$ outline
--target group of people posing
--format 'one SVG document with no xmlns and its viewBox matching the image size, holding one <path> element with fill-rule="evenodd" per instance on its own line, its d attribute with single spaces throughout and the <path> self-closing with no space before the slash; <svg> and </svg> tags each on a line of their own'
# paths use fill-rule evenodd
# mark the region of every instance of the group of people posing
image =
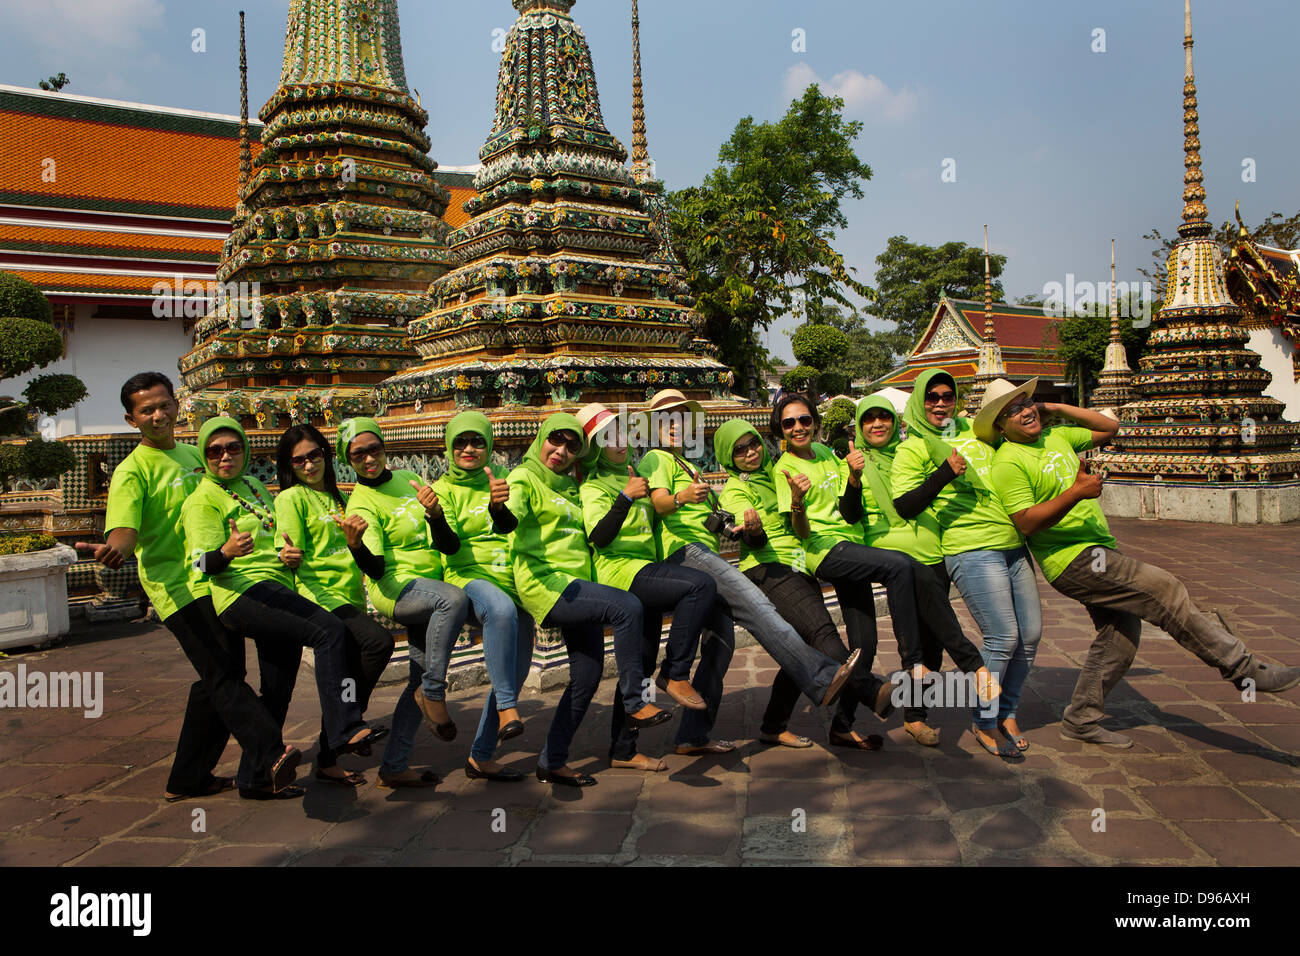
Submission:
<svg viewBox="0 0 1300 956">
<path fill-rule="evenodd" d="M 946 372 L 923 372 L 902 414 L 882 395 L 858 401 L 846 457 L 821 444 L 817 404 L 799 393 L 777 399 L 766 439 L 748 420 L 730 419 L 715 431 L 714 450 L 728 481 L 715 489 L 685 455 L 686 438 L 702 426 L 702 408 L 673 389 L 655 394 L 635 424 L 599 403 L 546 418 L 520 464 L 503 477 L 492 470 L 492 423 L 478 411 L 460 413 L 446 427 L 446 471 L 435 481 L 389 466 L 381 427 L 366 417 L 343 422 L 333 444 L 311 425 L 294 425 L 278 441 L 276 496 L 248 472 L 251 446 L 238 421 L 220 416 L 203 424 L 196 447 L 175 442 L 177 407 L 170 380 L 156 372 L 140 373 L 121 388 L 126 420 L 141 433 L 141 443 L 112 473 L 103 545 L 79 545 L 113 568 L 135 552 L 146 594 L 197 670 L 165 796 L 172 801 L 236 787 L 249 800 L 301 797 L 293 781 L 302 755 L 280 736 L 304 647 L 311 647 L 322 718 L 315 779 L 353 788 L 367 781 L 336 763 L 388 736 L 377 777 L 383 787 L 432 787 L 438 776 L 408 766 L 421 723 L 444 742 L 458 736 L 445 696 L 452 648 L 467 621 L 479 625 L 491 685 L 464 768 L 469 777 L 510 783 L 525 775 L 495 760 L 499 747 L 525 730 L 518 705 L 538 626 L 561 631 L 570 675 L 536 763 L 537 779 L 562 786 L 591 787 L 597 779 L 568 766 L 571 744 L 602 678 L 605 629 L 612 629 L 616 671 L 609 764 L 654 773 L 666 763 L 637 749 L 639 731 L 671 720 L 670 700 L 684 708 L 674 743 L 678 754 L 722 754 L 736 746 L 713 735 L 738 624 L 780 665 L 758 735 L 764 744 L 811 748 L 813 741 L 787 729 L 800 695 L 831 711 L 830 745 L 876 751 L 884 740 L 854 729 L 861 704 L 882 720 L 892 715 L 901 683 L 932 681 L 946 652 L 976 691 L 970 731 L 988 753 L 1010 761 L 1030 747 L 1015 717 L 1043 628 L 1034 561 L 1052 586 L 1085 604 L 1098 630 L 1061 723 L 1061 736 L 1101 746 L 1131 747 L 1129 738 L 1101 726 L 1104 699 L 1135 658 L 1142 619 L 1154 622 L 1235 685 L 1273 693 L 1300 684 L 1300 668 L 1269 666 L 1195 606 L 1174 576 L 1119 552 L 1098 504 L 1102 480 L 1082 465 L 1079 453 L 1114 438 L 1118 423 L 1092 410 L 1033 402 L 1034 383 L 993 382 L 975 419 L 956 417 L 956 383 Z M 393 652 L 394 640 L 367 605 L 408 632 L 409 676 L 387 729 L 364 723 L 369 698 Z M 878 645 L 873 584 L 883 585 L 904 672 L 890 680 L 871 672 Z M 923 747 L 940 743 L 919 694 L 904 694 L 904 731 Z M 979 647 L 965 635 L 948 599 L 954 583 L 981 633 Z M 244 751 L 236 779 L 213 774 L 231 733 Z M 244 638 L 256 646 L 261 693 L 246 683 Z M 844 617 L 843 640 L 823 600 L 823 584 L 833 585 Z M 347 460 L 357 477 L 350 496 L 338 486 L 334 460 Z M 651 447 L 634 463 L 626 439 L 630 430 L 648 436 Z M 723 538 L 739 541 L 739 567 L 718 555 Z M 673 617 L 660 660 L 663 615 Z"/>
</svg>

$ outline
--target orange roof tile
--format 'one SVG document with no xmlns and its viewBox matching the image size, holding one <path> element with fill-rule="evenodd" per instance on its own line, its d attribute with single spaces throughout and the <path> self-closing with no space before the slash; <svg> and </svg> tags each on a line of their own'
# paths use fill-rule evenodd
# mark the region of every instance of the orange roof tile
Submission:
<svg viewBox="0 0 1300 956">
<path fill-rule="evenodd" d="M 223 239 L 198 236 L 169 236 L 133 232 L 99 231 L 81 228 L 62 228 L 23 224 L 19 225 L 0 225 L 0 249 L 91 256 L 157 258 L 187 257 L 214 262 L 220 254 Z"/>
<path fill-rule="evenodd" d="M 18 270 L 8 266 L 8 270 L 35 284 L 48 294 L 74 292 L 119 293 L 123 295 L 154 296 L 153 288 L 155 283 L 164 282 L 170 288 L 175 284 L 175 274 L 105 275 L 71 272 L 53 272 Z M 201 265 L 196 269 L 187 268 L 186 276 L 196 276 L 212 276 L 211 281 L 215 281 L 215 273 Z"/>
</svg>

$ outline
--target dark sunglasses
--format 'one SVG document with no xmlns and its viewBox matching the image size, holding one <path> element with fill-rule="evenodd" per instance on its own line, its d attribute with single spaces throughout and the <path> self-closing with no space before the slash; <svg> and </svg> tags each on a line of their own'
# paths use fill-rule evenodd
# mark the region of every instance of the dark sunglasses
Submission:
<svg viewBox="0 0 1300 956">
<path fill-rule="evenodd" d="M 752 438 L 735 443 L 733 447 L 733 457 L 737 455 L 746 455 L 753 451 L 762 447 L 762 443 L 760 439 L 756 438 Z"/>
<path fill-rule="evenodd" d="M 1026 410 L 1034 408 L 1036 403 L 1026 397 L 1023 396 L 1006 408 L 1005 408 L 999 417 L 1003 419 L 1018 415 Z"/>
<path fill-rule="evenodd" d="M 377 457 L 384 452 L 384 445 L 381 443 L 378 443 L 359 448 L 353 448 L 348 451 L 348 457 L 351 462 L 360 462 L 371 457 Z"/>
<path fill-rule="evenodd" d="M 554 431 L 548 435 L 547 440 L 550 444 L 556 447 L 564 447 L 571 453 L 576 455 L 580 453 L 582 449 L 582 441 L 576 437 L 569 439 L 564 438 L 564 431 Z"/>
<path fill-rule="evenodd" d="M 323 460 L 324 456 L 323 450 L 318 447 L 309 452 L 305 455 L 297 456 L 292 456 L 290 460 L 292 465 L 299 468 L 303 467 L 309 462 L 315 462 Z"/>
<path fill-rule="evenodd" d="M 797 417 L 783 418 L 781 424 L 783 430 L 788 430 L 792 428 L 797 424 L 806 427 L 810 427 L 813 423 L 813 417 L 808 414 L 804 414 Z"/>
<path fill-rule="evenodd" d="M 954 402 L 956 397 L 955 392 L 949 391 L 944 393 L 930 392 L 925 393 L 924 399 L 927 404 L 945 404 L 950 402 Z"/>
<path fill-rule="evenodd" d="M 484 436 L 477 434 L 463 434 L 457 436 L 454 440 L 452 445 L 453 451 L 462 451 L 467 448 L 484 449 L 487 447 L 487 442 Z"/>
<path fill-rule="evenodd" d="M 862 422 L 885 421 L 892 421 L 894 417 L 891 413 L 883 409 L 872 408 L 864 412 L 860 420 Z"/>
<path fill-rule="evenodd" d="M 244 449 L 243 443 L 238 441 L 233 441 L 221 444 L 212 444 L 206 447 L 205 451 L 205 455 L 208 460 L 217 461 L 228 454 L 232 458 L 243 453 Z"/>
</svg>

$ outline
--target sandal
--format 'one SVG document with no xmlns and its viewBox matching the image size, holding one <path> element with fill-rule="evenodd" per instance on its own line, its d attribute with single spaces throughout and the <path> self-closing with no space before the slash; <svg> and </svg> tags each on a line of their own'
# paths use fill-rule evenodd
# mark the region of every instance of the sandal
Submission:
<svg viewBox="0 0 1300 956">
<path fill-rule="evenodd" d="M 382 788 L 394 789 L 407 788 L 426 788 L 435 786 L 441 779 L 432 771 L 425 771 L 415 778 L 405 778 L 398 776 L 390 777 L 381 772 L 378 775 L 378 786 Z"/>
<path fill-rule="evenodd" d="M 709 741 L 701 745 L 692 745 L 686 744 L 678 745 L 675 752 L 679 755 L 718 755 L 732 752 L 736 749 L 736 745 L 730 741 L 722 740 Z"/>
<path fill-rule="evenodd" d="M 776 735 L 760 733 L 760 742 L 768 745 L 783 746 L 798 749 L 811 748 L 814 742 L 808 737 L 786 731 Z"/>
<path fill-rule="evenodd" d="M 989 732 L 973 726 L 972 731 L 978 744 L 991 755 L 999 757 L 1005 760 L 1013 760 L 1021 756 L 1020 750 L 1011 742 L 999 745 L 994 742 L 985 740 L 983 735 Z"/>
<path fill-rule="evenodd" d="M 883 747 L 883 738 L 879 735 L 870 735 L 864 739 L 854 732 L 844 734 L 831 731 L 829 737 L 830 745 L 851 749 L 867 751 L 880 751 Z"/>
<path fill-rule="evenodd" d="M 1027 739 L 1021 734 L 1012 734 L 1007 731 L 1003 723 L 999 721 L 998 728 L 999 732 L 1019 750 L 1022 752 L 1028 750 L 1030 745 Z"/>
<path fill-rule="evenodd" d="M 919 745 L 932 747 L 938 746 L 940 742 L 939 732 L 923 722 L 918 722 L 919 726 L 915 724 L 905 724 L 904 729 Z"/>
<path fill-rule="evenodd" d="M 177 793 L 167 792 L 164 797 L 166 802 L 173 803 L 188 799 L 212 796 L 234 788 L 235 784 L 234 778 L 214 776 L 210 775 L 209 781 L 197 791 Z"/>
<path fill-rule="evenodd" d="M 296 748 L 286 750 L 271 768 L 271 792 L 278 792 L 287 788 L 292 784 L 296 776 L 296 770 L 302 758 L 301 751 Z M 245 795 L 241 789 L 241 796 Z"/>
<path fill-rule="evenodd" d="M 339 786 L 356 788 L 367 784 L 367 779 L 359 772 L 345 772 L 342 777 L 326 774 L 322 768 L 317 768 L 313 777 L 318 781 Z"/>
</svg>

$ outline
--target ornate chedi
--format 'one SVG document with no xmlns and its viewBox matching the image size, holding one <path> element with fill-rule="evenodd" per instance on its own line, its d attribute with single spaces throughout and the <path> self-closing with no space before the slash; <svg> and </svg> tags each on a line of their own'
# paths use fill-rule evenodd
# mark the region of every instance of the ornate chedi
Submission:
<svg viewBox="0 0 1300 956">
<path fill-rule="evenodd" d="M 373 387 L 385 378 L 419 362 L 406 337 L 405 324 L 428 311 L 427 284 L 455 264 L 445 245 L 448 192 L 434 180 L 425 127 L 429 116 L 409 93 L 403 67 L 396 0 L 291 0 L 280 86 L 261 111 L 263 149 L 251 168 L 242 152 L 240 202 L 217 275 L 226 295 L 195 328 L 195 346 L 180 362 L 183 381 L 182 407 L 192 427 L 216 413 L 240 416 L 248 427 L 279 427 L 308 419 L 327 426 L 351 415 L 372 412 Z"/>
<path fill-rule="evenodd" d="M 996 336 L 993 318 L 991 274 L 988 247 L 987 223 L 984 227 L 984 261 L 985 269 L 984 324 L 981 344 L 978 353 L 978 362 L 974 380 L 966 396 L 964 408 L 969 415 L 973 416 L 979 412 L 987 385 L 995 379 L 1006 377 L 1006 370 Z"/>
<path fill-rule="evenodd" d="M 1132 371 L 1128 364 L 1126 352 L 1121 341 L 1117 297 L 1114 241 L 1112 237 L 1111 248 L 1111 275 L 1109 305 L 1110 331 L 1103 369 L 1099 374 L 1099 385 L 1091 395 L 1091 405 L 1098 408 L 1117 409 L 1126 404 L 1133 398 Z"/>
<path fill-rule="evenodd" d="M 449 235 L 449 245 L 464 263 L 433 282 L 429 289 L 433 310 L 408 324 L 409 339 L 426 360 L 419 368 L 395 375 L 377 388 L 378 402 L 393 416 L 475 407 L 546 406 L 590 401 L 641 402 L 659 388 L 674 387 L 697 399 L 725 397 L 732 373 L 704 353 L 683 275 L 671 256 L 661 191 L 644 151 L 643 113 L 639 165 L 629 173 L 626 151 L 603 123 L 590 49 L 581 29 L 568 14 L 574 0 L 512 0 L 519 15 L 507 38 L 499 75 L 495 117 L 475 183 L 477 196 L 464 205 L 472 220 Z"/>
<path fill-rule="evenodd" d="M 1249 521 L 1290 520 L 1300 516 L 1295 478 L 1300 477 L 1300 453 L 1291 449 L 1300 434 L 1300 426 L 1281 419 L 1282 403 L 1261 393 L 1272 377 L 1260 367 L 1260 355 L 1244 347 L 1249 334 L 1240 326 L 1241 311 L 1228 295 L 1221 250 L 1210 234 L 1201 169 L 1197 103 L 1193 68 L 1190 0 L 1185 6 L 1185 179 L 1183 221 L 1178 230 L 1180 237 L 1169 257 L 1165 300 L 1132 384 L 1139 398 L 1121 408 L 1122 428 L 1112 450 L 1094 459 L 1110 475 L 1106 490 L 1112 493 L 1116 481 L 1151 481 L 1200 485 L 1219 482 L 1291 483 L 1271 505 L 1250 504 L 1254 511 L 1242 516 L 1240 499 L 1231 496 L 1231 506 L 1216 513 L 1212 500 L 1180 499 L 1180 513 L 1163 515 L 1198 520 Z"/>
</svg>

